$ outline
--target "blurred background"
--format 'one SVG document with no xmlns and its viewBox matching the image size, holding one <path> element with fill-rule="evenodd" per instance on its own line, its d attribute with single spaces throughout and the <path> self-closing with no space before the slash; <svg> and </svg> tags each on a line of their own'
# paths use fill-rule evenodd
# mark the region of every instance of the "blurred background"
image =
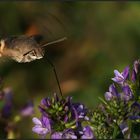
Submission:
<svg viewBox="0 0 140 140">
<path fill-rule="evenodd" d="M 25 2 L 4 2 L 0 3 L 0 36 L 20 35 L 24 34 L 29 35 L 38 34 L 42 34 L 47 42 L 53 41 L 62 37 L 67 37 L 67 40 L 54 45 L 48 46 L 46 49 L 46 56 L 49 57 L 54 64 L 56 68 L 62 90 L 64 96 L 72 96 L 74 101 L 83 103 L 90 108 L 95 108 L 100 101 L 97 97 L 102 97 L 107 90 L 112 81 L 111 80 L 114 75 L 113 70 L 116 69 L 123 71 L 124 67 L 131 64 L 134 60 L 139 58 L 140 48 L 139 46 L 140 42 L 140 3 L 112 2 L 33 2 Z M 13 91 L 14 108 L 14 112 L 19 109 L 29 100 L 34 100 L 35 112 L 34 116 L 40 116 L 38 109 L 39 104 L 41 99 L 45 97 L 52 96 L 54 92 L 59 93 L 58 86 L 52 69 L 45 58 L 28 63 L 21 64 L 9 59 L 0 58 L 0 75 L 3 80 L 2 87 L 11 87 Z M 37 135 L 32 133 L 31 129 L 33 126 L 31 118 L 21 120 L 18 126 L 21 138 L 28 138 L 37 137 Z"/>
</svg>

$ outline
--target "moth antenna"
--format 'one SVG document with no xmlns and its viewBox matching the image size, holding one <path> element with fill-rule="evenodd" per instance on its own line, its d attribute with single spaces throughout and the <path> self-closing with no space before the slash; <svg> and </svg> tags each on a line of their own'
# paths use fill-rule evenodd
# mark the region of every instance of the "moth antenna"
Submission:
<svg viewBox="0 0 140 140">
<path fill-rule="evenodd" d="M 62 37 L 64 38 L 61 38 L 51 42 L 49 42 L 41 46 L 40 48 L 44 48 L 46 46 L 50 45 L 61 42 L 67 39 L 67 37 Z M 34 50 L 33 48 L 32 50 L 31 50 L 24 54 L 22 55 L 24 56 L 28 54 Z"/>
<path fill-rule="evenodd" d="M 59 39 L 58 39 L 54 41 L 50 42 L 47 43 L 42 45 L 41 48 L 45 48 L 43 47 L 50 45 L 61 42 L 67 39 L 68 38 L 64 37 Z"/>
</svg>

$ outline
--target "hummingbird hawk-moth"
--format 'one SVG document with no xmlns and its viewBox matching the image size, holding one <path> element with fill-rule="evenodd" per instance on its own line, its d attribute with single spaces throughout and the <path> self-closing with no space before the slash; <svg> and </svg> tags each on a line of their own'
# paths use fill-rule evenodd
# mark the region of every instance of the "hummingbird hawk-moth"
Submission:
<svg viewBox="0 0 140 140">
<path fill-rule="evenodd" d="M 20 63 L 30 62 L 34 60 L 43 58 L 45 51 L 45 47 L 51 44 L 53 44 L 62 41 L 66 39 L 65 37 L 54 41 L 43 44 L 44 45 L 40 44 L 40 43 L 43 37 L 40 35 L 34 35 L 30 36 L 23 35 L 19 36 L 14 36 L 3 38 L 0 41 L 0 57 L 8 57 Z"/>
<path fill-rule="evenodd" d="M 66 39 L 66 37 L 50 42 L 44 44 L 40 44 L 41 41 L 43 37 L 40 35 L 34 35 L 30 36 L 23 35 L 19 36 L 13 36 L 5 38 L 2 38 L 0 41 L 0 57 L 8 57 L 20 63 L 24 63 L 33 61 L 34 60 L 43 58 L 45 52 L 45 48 L 46 46 L 60 42 Z M 47 59 L 50 65 L 52 66 L 56 79 L 60 92 L 60 93 L 62 97 L 62 93 L 58 78 L 55 68 L 55 67 L 52 62 L 48 59 Z"/>
</svg>

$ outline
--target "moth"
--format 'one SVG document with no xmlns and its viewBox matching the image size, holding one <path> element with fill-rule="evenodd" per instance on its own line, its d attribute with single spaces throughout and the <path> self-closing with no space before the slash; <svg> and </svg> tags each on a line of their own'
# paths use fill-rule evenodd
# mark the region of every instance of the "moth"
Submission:
<svg viewBox="0 0 140 140">
<path fill-rule="evenodd" d="M 41 41 L 43 37 L 40 35 L 34 35 L 30 36 L 23 35 L 19 36 L 14 36 L 3 38 L 0 41 L 0 57 L 8 57 L 20 63 L 24 63 L 34 61 L 34 60 L 43 58 L 43 57 L 45 53 L 45 48 L 46 46 L 60 42 L 66 39 L 66 37 L 62 38 L 59 39 L 54 41 L 43 44 L 41 44 Z M 62 93 L 60 85 L 56 71 L 55 67 L 51 61 L 47 58 L 47 60 L 53 69 L 56 79 L 59 89 L 61 95 L 62 97 Z"/>
<path fill-rule="evenodd" d="M 20 63 L 24 63 L 33 61 L 34 60 L 43 58 L 43 57 L 45 53 L 45 47 L 52 44 L 57 43 L 66 39 L 66 37 L 62 38 L 59 39 L 54 41 L 43 44 L 41 44 L 41 41 L 43 37 L 40 35 L 33 35 L 31 36 L 22 35 L 18 36 L 14 36 L 3 38 L 0 41 L 0 57 L 8 57 Z"/>
</svg>

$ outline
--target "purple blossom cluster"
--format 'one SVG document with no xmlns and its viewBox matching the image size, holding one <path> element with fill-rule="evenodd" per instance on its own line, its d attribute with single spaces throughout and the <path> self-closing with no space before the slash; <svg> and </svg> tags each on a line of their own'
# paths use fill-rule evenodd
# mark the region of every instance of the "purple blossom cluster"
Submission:
<svg viewBox="0 0 140 140">
<path fill-rule="evenodd" d="M 0 113 L 0 118 L 8 119 L 10 116 L 12 112 L 13 104 L 13 94 L 11 89 L 10 88 L 6 88 L 1 91 L 0 92 L 0 98 L 1 96 L 0 100 L 2 105 L 1 104 Z"/>
<path fill-rule="evenodd" d="M 138 59 L 137 61 L 134 62 L 134 64 L 132 72 L 130 74 L 130 69 L 128 65 L 124 70 L 122 70 L 124 71 L 120 73 L 118 70 L 114 70 L 115 77 L 111 79 L 116 83 L 114 85 L 114 83 L 109 86 L 109 91 L 105 93 L 105 99 L 109 101 L 110 100 L 114 98 L 120 99 L 121 100 L 128 101 L 132 99 L 133 99 L 134 95 L 134 94 L 131 88 L 132 84 L 134 84 L 135 83 L 137 79 L 137 75 L 139 71 L 139 67 L 140 63 Z M 119 86 L 120 90 L 120 91 L 119 93 L 116 87 L 116 85 Z"/>
<path fill-rule="evenodd" d="M 35 117 L 33 118 L 33 122 L 35 125 L 32 130 L 36 133 L 40 135 L 44 138 L 46 138 L 47 134 L 49 134 L 51 139 L 90 139 L 94 138 L 94 136 L 90 126 L 84 125 L 82 124 L 85 122 L 89 120 L 89 119 L 87 116 L 87 109 L 83 104 L 77 103 L 72 103 L 72 99 L 71 97 L 63 98 L 58 98 L 58 97 L 55 93 L 53 98 L 43 98 L 41 102 L 39 108 L 41 112 L 41 118 L 37 118 Z"/>
<path fill-rule="evenodd" d="M 134 61 L 134 62 L 132 70 L 130 72 L 130 68 L 127 66 L 121 73 L 117 70 L 114 70 L 115 77 L 111 79 L 116 83 L 111 84 L 109 87 L 109 91 L 105 93 L 105 98 L 108 103 L 107 102 L 107 106 L 108 106 L 112 106 L 112 108 L 110 107 L 110 110 L 113 109 L 113 104 L 113 103 L 117 103 L 118 108 L 119 106 L 118 110 L 121 110 L 122 114 L 118 113 L 118 120 L 117 118 L 116 121 L 118 124 L 121 130 L 123 135 L 129 131 L 131 129 L 128 124 L 128 120 L 140 120 L 140 100 L 139 95 L 140 84 L 139 79 L 140 79 L 139 75 L 140 71 L 140 60 L 138 60 Z M 129 135 L 125 138 L 129 138 L 131 137 L 129 132 Z M 122 119 L 119 120 L 119 117 L 120 118 Z M 117 102 L 114 102 L 115 101 Z"/>
<path fill-rule="evenodd" d="M 133 94 L 130 87 L 129 86 L 128 82 L 127 82 L 129 78 L 129 67 L 126 67 L 121 74 L 118 70 L 114 70 L 115 77 L 111 79 L 116 83 L 119 84 L 119 85 L 121 89 L 121 93 L 118 92 L 116 87 L 114 83 L 110 85 L 109 90 L 109 92 L 106 92 L 105 95 L 105 99 L 107 100 L 111 100 L 112 98 L 116 98 L 122 100 L 127 101 L 133 98 Z"/>
<path fill-rule="evenodd" d="M 136 60 L 133 65 L 132 69 L 128 66 L 121 72 L 114 70 L 115 76 L 112 78 L 113 82 L 109 87 L 109 91 L 105 92 L 105 99 L 100 98 L 102 102 L 98 107 L 93 110 L 90 110 L 80 103 L 73 103 L 71 97 L 65 97 L 59 98 L 56 94 L 51 98 L 45 98 L 41 100 L 39 107 L 41 114 L 41 118 L 34 117 L 33 120 L 34 126 L 32 129 L 33 132 L 39 135 L 43 138 L 60 139 L 107 139 L 124 138 L 128 139 L 133 138 L 140 138 L 140 134 L 136 130 L 140 128 L 140 68 L 140 61 Z"/>
<path fill-rule="evenodd" d="M 131 100 L 135 104 L 140 104 L 136 101 L 138 101 L 138 97 L 139 93 L 137 91 L 139 90 L 140 86 L 139 80 L 140 72 L 140 60 L 135 60 L 133 66 L 132 71 L 129 70 L 131 69 L 127 66 L 123 71 L 123 72 L 120 73 L 118 70 L 114 70 L 115 77 L 111 79 L 116 83 L 111 84 L 109 87 L 109 91 L 105 93 L 105 98 L 108 102 L 109 101 L 113 99 L 117 99 L 121 101 L 127 102 Z"/>
<path fill-rule="evenodd" d="M 9 87 L 5 88 L 0 90 L 0 137 L 3 138 L 15 138 L 16 132 L 14 132 L 15 130 L 17 121 L 21 120 L 23 116 L 24 117 L 31 116 L 34 112 L 33 102 L 29 101 L 25 106 L 23 106 L 21 110 L 19 108 L 18 113 L 19 114 L 14 115 L 14 111 L 15 105 L 14 107 L 13 93 L 11 88 Z M 12 133 L 12 135 L 9 134 Z"/>
</svg>

